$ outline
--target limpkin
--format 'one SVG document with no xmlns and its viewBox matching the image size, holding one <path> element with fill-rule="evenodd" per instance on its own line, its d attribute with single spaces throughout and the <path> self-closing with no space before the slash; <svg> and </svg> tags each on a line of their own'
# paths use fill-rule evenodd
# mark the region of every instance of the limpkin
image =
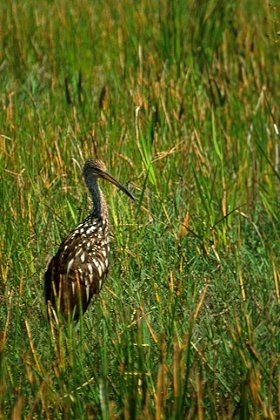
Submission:
<svg viewBox="0 0 280 420">
<path fill-rule="evenodd" d="M 85 312 L 90 302 L 93 295 L 99 293 L 101 289 L 108 270 L 109 242 L 109 233 L 108 208 L 103 194 L 98 185 L 98 178 L 102 178 L 112 183 L 128 195 L 133 201 L 134 198 L 129 191 L 107 172 L 105 164 L 101 161 L 96 159 L 90 159 L 85 162 L 83 170 L 83 175 L 87 186 L 92 197 L 93 208 L 91 214 L 82 222 L 76 226 L 62 242 L 56 254 L 49 263 L 48 268 L 45 274 L 45 294 L 47 305 L 55 314 L 58 309 L 66 318 L 69 314 L 71 318 L 77 320 L 80 314 Z"/>
</svg>

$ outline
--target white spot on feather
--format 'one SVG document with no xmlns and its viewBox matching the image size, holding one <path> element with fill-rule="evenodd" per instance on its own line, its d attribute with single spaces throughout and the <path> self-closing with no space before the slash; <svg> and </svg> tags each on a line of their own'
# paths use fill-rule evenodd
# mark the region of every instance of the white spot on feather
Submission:
<svg viewBox="0 0 280 420">
<path fill-rule="evenodd" d="M 81 256 L 81 262 L 84 263 L 85 261 L 85 254 L 84 252 Z"/>
<path fill-rule="evenodd" d="M 88 235 L 94 232 L 95 230 L 95 226 L 92 226 L 86 230 L 86 232 Z"/>
<path fill-rule="evenodd" d="M 72 283 L 72 293 L 74 297 L 75 295 L 75 283 L 74 282 L 70 282 Z"/>
<path fill-rule="evenodd" d="M 101 277 L 103 273 L 102 274 L 102 269 L 100 265 L 98 265 L 98 272 L 100 277 Z"/>
<path fill-rule="evenodd" d="M 80 247 L 76 253 L 75 256 L 76 259 L 83 251 L 84 250 Z"/>
<path fill-rule="evenodd" d="M 101 271 L 104 272 L 104 268 L 105 268 L 103 263 L 100 259 L 100 263 Z"/>
<path fill-rule="evenodd" d="M 89 300 L 90 286 L 87 286 L 86 289 L 86 291 L 87 303 Z"/>
<path fill-rule="evenodd" d="M 72 258 L 69 262 L 67 266 L 67 274 L 68 274 L 74 262 L 74 258 Z"/>
<path fill-rule="evenodd" d="M 100 263 L 100 261 L 96 259 L 94 259 L 93 262 L 98 271 L 100 277 L 101 277 L 103 273 L 102 270 Z"/>
</svg>

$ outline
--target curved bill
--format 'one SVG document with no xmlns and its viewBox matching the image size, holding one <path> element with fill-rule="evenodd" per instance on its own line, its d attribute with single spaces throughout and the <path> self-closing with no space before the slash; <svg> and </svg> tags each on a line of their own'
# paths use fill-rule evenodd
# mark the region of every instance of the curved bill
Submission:
<svg viewBox="0 0 280 420">
<path fill-rule="evenodd" d="M 129 197 L 134 201 L 136 201 L 136 200 L 130 192 L 112 176 L 109 173 L 100 171 L 100 177 L 101 177 L 106 180 L 110 182 L 116 186 L 121 190 Z"/>
</svg>

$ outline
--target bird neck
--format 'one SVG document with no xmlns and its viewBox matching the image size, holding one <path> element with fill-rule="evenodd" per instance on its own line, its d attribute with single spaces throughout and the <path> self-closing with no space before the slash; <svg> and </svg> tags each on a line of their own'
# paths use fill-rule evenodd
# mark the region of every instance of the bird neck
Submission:
<svg viewBox="0 0 280 420">
<path fill-rule="evenodd" d="M 104 219 L 108 217 L 108 210 L 106 202 L 103 193 L 100 189 L 98 185 L 97 179 L 95 179 L 91 184 L 89 187 L 89 190 L 91 194 L 92 198 L 92 206 L 93 204 L 92 211 L 92 215 L 95 217 L 100 217 Z"/>
</svg>

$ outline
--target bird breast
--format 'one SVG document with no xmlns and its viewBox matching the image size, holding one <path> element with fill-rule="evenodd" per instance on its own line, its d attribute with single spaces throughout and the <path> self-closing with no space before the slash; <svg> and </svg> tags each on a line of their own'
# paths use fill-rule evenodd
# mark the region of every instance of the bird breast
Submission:
<svg viewBox="0 0 280 420">
<path fill-rule="evenodd" d="M 95 284 L 94 293 L 98 293 L 102 287 L 103 279 L 107 273 L 108 269 L 109 243 L 108 224 L 102 219 L 89 217 L 85 221 L 81 223 L 72 231 L 61 245 L 60 250 L 60 266 L 63 267 L 63 271 L 69 278 L 73 278 L 73 272 L 77 272 L 79 276 L 79 281 L 87 287 Z"/>
</svg>

